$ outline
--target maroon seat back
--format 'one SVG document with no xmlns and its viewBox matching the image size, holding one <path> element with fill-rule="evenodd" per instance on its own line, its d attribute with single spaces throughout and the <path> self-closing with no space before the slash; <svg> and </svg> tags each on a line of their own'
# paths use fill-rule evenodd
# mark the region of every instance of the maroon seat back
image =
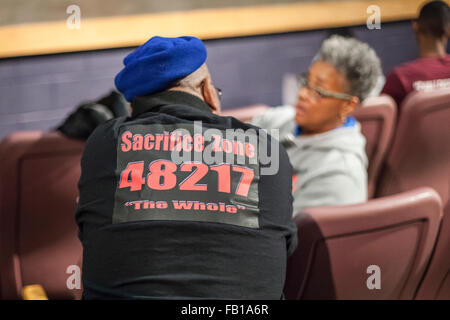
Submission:
<svg viewBox="0 0 450 320">
<path fill-rule="evenodd" d="M 415 190 L 383 198 L 370 200 L 366 203 L 340 206 L 326 206 L 307 209 L 295 217 L 298 233 L 299 246 L 288 261 L 285 293 L 286 299 L 412 299 L 429 260 L 436 238 L 442 213 L 441 201 L 437 193 L 430 188 L 420 188 Z M 379 267 L 381 289 L 369 289 L 367 282 L 374 272 L 369 267 L 374 265 Z"/>
<path fill-rule="evenodd" d="M 256 105 L 252 105 L 223 111 L 220 116 L 231 116 L 243 122 L 247 122 L 251 121 L 254 117 L 263 114 L 269 107 L 269 106 L 261 104 L 254 104 Z"/>
<path fill-rule="evenodd" d="M 77 184 L 80 174 L 80 159 L 84 145 L 83 142 L 68 139 L 57 133 L 19 132 L 6 137 L 0 144 L 0 287 L 2 299 L 21 299 L 21 288 L 27 285 L 41 284 L 50 299 L 72 299 L 75 293 L 67 288 L 66 282 L 70 274 L 66 273 L 69 266 L 77 264 L 82 253 L 81 245 L 77 237 L 77 228 L 74 218 L 77 194 Z"/>
<path fill-rule="evenodd" d="M 440 231 L 432 257 L 424 278 L 419 288 L 416 299 L 431 299 L 450 300 L 450 252 L 450 213 L 449 203 L 447 203 L 447 208 L 444 209 L 445 213 L 442 221 Z"/>
<path fill-rule="evenodd" d="M 376 192 L 377 196 L 383 196 L 423 186 L 431 187 L 438 192 L 443 202 L 444 216 L 442 225 L 435 252 L 431 262 L 430 268 L 424 281 L 419 297 L 450 297 L 450 235 L 450 174 L 450 88 L 433 91 L 412 93 L 403 101 L 393 142 L 381 173 Z"/>
<path fill-rule="evenodd" d="M 422 186 L 430 186 L 440 194 L 445 208 L 449 196 L 450 172 L 450 89 L 430 92 L 416 92 L 409 95 L 404 101 L 395 134 L 378 182 L 376 196 L 382 196 L 389 195 Z"/>
<path fill-rule="evenodd" d="M 361 130 L 366 139 L 366 148 L 365 148 L 369 163 L 368 172 L 368 197 L 370 200 L 374 196 L 376 184 L 382 164 L 385 158 L 387 150 L 391 143 L 396 121 L 396 105 L 394 100 L 388 94 L 376 97 L 370 97 L 364 100 L 360 108 L 357 109 L 354 114 L 355 117 L 361 125 Z"/>
</svg>

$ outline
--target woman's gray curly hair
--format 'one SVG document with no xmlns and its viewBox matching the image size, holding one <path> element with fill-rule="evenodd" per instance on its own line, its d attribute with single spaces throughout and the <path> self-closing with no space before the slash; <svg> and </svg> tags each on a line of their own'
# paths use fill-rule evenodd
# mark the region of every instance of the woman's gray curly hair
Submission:
<svg viewBox="0 0 450 320">
<path fill-rule="evenodd" d="M 334 35 L 324 41 L 314 61 L 323 61 L 329 63 L 345 76 L 349 83 L 350 87 L 350 94 L 358 97 L 361 101 L 367 97 L 375 86 L 379 77 L 382 73 L 380 60 L 374 50 L 367 44 L 353 38 L 348 38 L 336 35 Z"/>
</svg>

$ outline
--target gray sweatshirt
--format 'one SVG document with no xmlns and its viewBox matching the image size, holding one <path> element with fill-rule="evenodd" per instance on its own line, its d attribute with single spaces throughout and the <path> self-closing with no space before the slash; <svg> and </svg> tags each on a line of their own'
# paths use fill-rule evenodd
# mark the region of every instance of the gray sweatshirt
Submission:
<svg viewBox="0 0 450 320">
<path fill-rule="evenodd" d="M 296 126 L 294 119 L 295 113 L 295 108 L 291 106 L 279 106 L 271 109 L 260 116 L 255 117 L 252 121 L 253 124 L 264 129 L 279 129 L 279 141 L 286 146 L 290 161 L 294 169 L 293 186 L 294 208 L 294 216 L 304 208 L 315 206 L 353 204 L 367 201 L 367 171 L 368 161 L 365 152 L 365 139 L 361 132 L 359 123 L 349 127 L 340 127 L 321 134 L 306 136 L 301 135 L 294 137 Z"/>
</svg>

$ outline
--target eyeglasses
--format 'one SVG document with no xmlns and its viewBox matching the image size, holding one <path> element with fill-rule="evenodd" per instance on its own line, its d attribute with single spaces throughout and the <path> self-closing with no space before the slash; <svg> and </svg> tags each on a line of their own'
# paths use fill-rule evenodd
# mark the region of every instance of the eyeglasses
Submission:
<svg viewBox="0 0 450 320">
<path fill-rule="evenodd" d="M 350 100 L 354 97 L 353 96 L 348 94 L 328 91 L 316 86 L 311 86 L 311 85 L 308 79 L 308 75 L 305 73 L 298 75 L 298 81 L 301 89 L 303 87 L 307 89 L 308 89 L 308 91 L 315 100 L 319 100 L 322 98 L 334 98 L 346 100 Z"/>
<path fill-rule="evenodd" d="M 222 97 L 222 89 L 221 89 L 217 87 L 215 87 L 216 92 L 219 99 L 220 101 Z"/>
</svg>

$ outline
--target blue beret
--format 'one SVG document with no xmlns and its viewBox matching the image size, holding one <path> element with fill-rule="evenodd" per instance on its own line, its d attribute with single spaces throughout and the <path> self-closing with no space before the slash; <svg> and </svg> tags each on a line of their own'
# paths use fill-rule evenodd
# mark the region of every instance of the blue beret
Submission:
<svg viewBox="0 0 450 320">
<path fill-rule="evenodd" d="M 125 67 L 115 76 L 115 84 L 118 90 L 123 93 L 126 99 L 131 102 L 134 97 L 139 96 L 146 95 L 166 89 L 172 86 L 173 82 L 190 74 L 199 68 L 206 60 L 206 49 L 202 41 L 197 38 L 185 36 L 177 38 L 153 37 L 134 51 L 124 58 L 124 63 Z"/>
</svg>

